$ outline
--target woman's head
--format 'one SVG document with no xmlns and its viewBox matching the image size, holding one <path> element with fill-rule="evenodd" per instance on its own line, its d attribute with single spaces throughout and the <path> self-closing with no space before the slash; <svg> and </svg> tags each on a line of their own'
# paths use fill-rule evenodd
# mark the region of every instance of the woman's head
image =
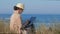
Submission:
<svg viewBox="0 0 60 34">
<path fill-rule="evenodd" d="M 14 9 L 16 12 L 17 10 L 20 15 L 22 13 L 24 9 L 24 5 L 20 3 L 18 3 L 18 4 L 14 6 Z"/>
</svg>

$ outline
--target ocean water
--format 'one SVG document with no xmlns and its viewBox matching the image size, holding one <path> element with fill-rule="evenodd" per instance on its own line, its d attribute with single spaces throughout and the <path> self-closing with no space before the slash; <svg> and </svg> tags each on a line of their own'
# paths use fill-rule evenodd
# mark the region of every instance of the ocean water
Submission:
<svg viewBox="0 0 60 34">
<path fill-rule="evenodd" d="M 36 19 L 34 22 L 35 26 L 38 26 L 43 23 L 44 24 L 48 25 L 52 23 L 60 23 L 60 15 L 47 15 L 35 14 L 22 14 L 21 17 L 22 15 L 22 20 L 25 21 L 28 19 L 30 19 L 32 16 L 37 18 Z M 9 20 L 11 15 L 12 14 L 0 14 L 0 19 L 7 20 Z"/>
</svg>

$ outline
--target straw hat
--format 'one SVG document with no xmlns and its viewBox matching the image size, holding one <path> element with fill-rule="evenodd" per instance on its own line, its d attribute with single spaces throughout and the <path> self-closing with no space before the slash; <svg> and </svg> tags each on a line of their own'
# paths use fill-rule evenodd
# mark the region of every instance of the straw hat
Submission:
<svg viewBox="0 0 60 34">
<path fill-rule="evenodd" d="M 16 7 L 18 7 L 22 9 L 24 9 L 24 4 L 20 3 L 16 4 Z"/>
</svg>

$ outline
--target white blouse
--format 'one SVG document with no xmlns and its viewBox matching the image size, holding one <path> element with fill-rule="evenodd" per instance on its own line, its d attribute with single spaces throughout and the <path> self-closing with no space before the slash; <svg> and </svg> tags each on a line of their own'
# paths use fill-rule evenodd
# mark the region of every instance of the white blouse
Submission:
<svg viewBox="0 0 60 34">
<path fill-rule="evenodd" d="M 19 33 L 21 33 L 21 30 L 20 30 L 22 26 L 21 18 L 20 13 L 19 15 L 17 11 L 14 11 L 14 12 L 11 17 L 10 20 L 10 29 L 11 31 L 15 31 Z"/>
</svg>

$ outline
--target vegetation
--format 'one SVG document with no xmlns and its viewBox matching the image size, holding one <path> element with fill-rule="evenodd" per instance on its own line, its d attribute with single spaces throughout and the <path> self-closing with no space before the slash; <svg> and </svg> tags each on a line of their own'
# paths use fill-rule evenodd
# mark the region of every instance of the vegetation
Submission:
<svg viewBox="0 0 60 34">
<path fill-rule="evenodd" d="M 55 23 L 53 24 L 52 24 L 48 27 L 43 24 L 41 25 L 40 26 L 37 30 L 36 34 L 60 34 L 60 24 L 56 23 Z"/>
<path fill-rule="evenodd" d="M 3 20 L 0 20 L 0 34 L 13 34 L 15 32 L 10 32 L 9 27 L 9 23 L 6 24 Z M 8 22 L 10 21 L 5 21 Z"/>
<path fill-rule="evenodd" d="M 60 23 L 53 23 L 52 25 L 51 23 L 49 27 L 48 28 L 45 24 L 41 24 L 38 28 L 37 27 L 36 34 L 60 34 Z M 0 20 L 0 34 L 13 34 L 15 32 L 10 32 L 9 27 L 9 21 L 6 21 L 6 23 L 2 20 Z M 8 24 L 8 25 L 7 26 L 7 24 Z"/>
</svg>

